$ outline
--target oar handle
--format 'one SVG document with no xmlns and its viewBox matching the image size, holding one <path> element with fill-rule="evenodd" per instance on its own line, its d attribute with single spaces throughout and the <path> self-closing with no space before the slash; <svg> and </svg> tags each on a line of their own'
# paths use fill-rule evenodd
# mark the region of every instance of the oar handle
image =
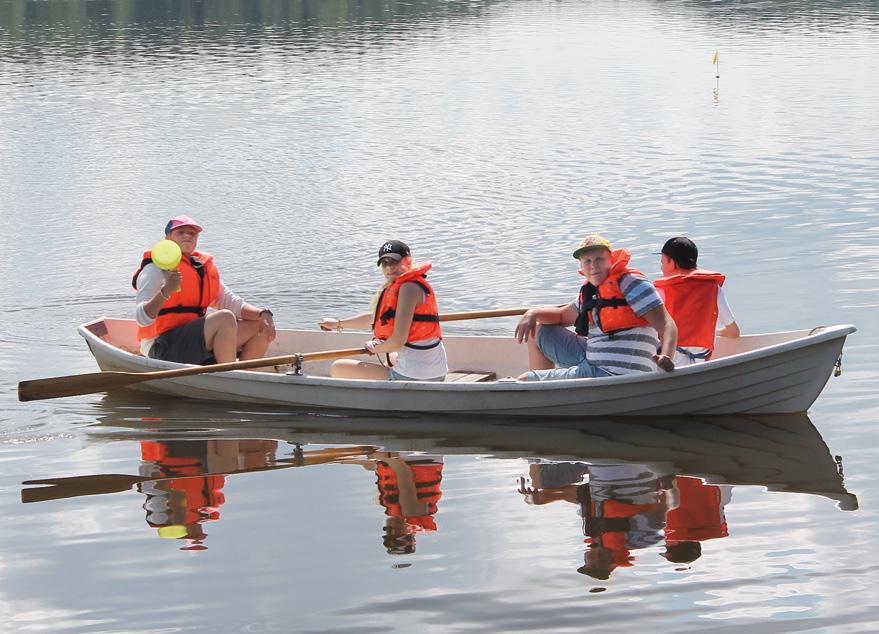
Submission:
<svg viewBox="0 0 879 634">
<path fill-rule="evenodd" d="M 142 373 L 144 375 L 149 375 L 149 379 L 164 378 L 172 378 L 199 374 L 249 369 L 302 362 L 310 362 L 354 356 L 368 353 L 365 347 L 353 348 L 287 355 L 209 365 Z"/>
<path fill-rule="evenodd" d="M 446 313 L 439 316 L 440 322 L 500 317 L 522 315 L 530 309 L 527 307 L 519 307 L 521 308 L 498 309 L 482 311 L 472 311 L 452 313 Z"/>
</svg>

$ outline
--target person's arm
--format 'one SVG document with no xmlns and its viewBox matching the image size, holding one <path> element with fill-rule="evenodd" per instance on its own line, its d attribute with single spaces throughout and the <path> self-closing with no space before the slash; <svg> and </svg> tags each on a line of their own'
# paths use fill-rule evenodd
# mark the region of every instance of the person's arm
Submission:
<svg viewBox="0 0 879 634">
<path fill-rule="evenodd" d="M 399 494 L 399 502 L 402 514 L 408 517 L 417 517 L 427 515 L 430 507 L 426 502 L 421 502 L 417 496 L 417 489 L 414 480 L 414 476 L 410 466 L 404 459 L 397 457 L 387 459 L 387 464 L 395 473 L 397 481 L 397 486 Z M 402 298 L 402 287 L 401 289 L 401 300 Z"/>
<path fill-rule="evenodd" d="M 678 333 L 675 323 L 668 313 L 663 304 L 646 312 L 642 316 L 648 323 L 652 327 L 657 331 L 661 345 L 659 353 L 653 355 L 653 359 L 660 368 L 666 371 L 670 371 L 674 370 L 674 364 L 673 359 L 677 345 Z"/>
<path fill-rule="evenodd" d="M 328 331 L 348 329 L 355 330 L 370 330 L 372 326 L 373 312 L 364 312 L 351 317 L 343 318 L 332 318 L 324 317 L 318 323 L 321 330 Z"/>
<path fill-rule="evenodd" d="M 136 284 L 137 293 L 135 315 L 139 326 L 148 326 L 154 322 L 160 309 L 171 295 L 180 285 L 183 276 L 176 269 L 172 271 L 164 271 L 152 264 L 147 264 L 137 277 Z"/>
<path fill-rule="evenodd" d="M 735 338 L 740 336 L 740 329 L 735 321 L 725 326 L 716 333 L 719 336 Z"/>
<path fill-rule="evenodd" d="M 243 321 L 261 321 L 260 328 L 260 332 L 268 331 L 270 339 L 274 339 L 276 334 L 272 311 L 267 308 L 254 306 L 246 302 L 239 296 L 233 292 L 220 280 L 220 289 L 217 298 L 210 306 L 220 309 L 226 309 L 232 311 L 236 318 Z"/>
<path fill-rule="evenodd" d="M 717 302 L 718 308 L 718 321 L 723 327 L 718 330 L 716 334 L 720 336 L 736 338 L 740 336 L 740 331 L 722 288 L 718 290 Z"/>
<path fill-rule="evenodd" d="M 407 342 L 416 306 L 425 301 L 424 290 L 417 284 L 413 282 L 407 282 L 400 287 L 398 300 L 394 318 L 394 330 L 390 337 L 383 342 L 369 346 L 374 353 L 390 353 L 399 350 Z"/>
<path fill-rule="evenodd" d="M 257 307 L 247 303 L 242 306 L 241 313 L 242 320 L 255 321 L 260 321 L 259 332 L 261 333 L 266 332 L 270 340 L 274 340 L 276 336 L 276 329 L 273 317 L 273 313 L 270 309 Z"/>
<path fill-rule="evenodd" d="M 537 324 L 546 325 L 560 325 L 566 327 L 572 326 L 576 321 L 578 313 L 574 303 L 563 307 L 551 306 L 534 307 L 528 310 L 520 320 L 515 331 L 515 337 L 519 343 L 526 342 L 534 337 Z"/>
<path fill-rule="evenodd" d="M 660 351 L 652 356 L 657 366 L 666 371 L 674 371 L 674 359 L 678 337 L 677 327 L 661 300 L 656 288 L 649 281 L 638 275 L 624 274 L 620 279 L 620 288 L 626 300 L 636 315 L 646 320 L 650 326 L 656 330 L 660 343 Z"/>
<path fill-rule="evenodd" d="M 524 476 L 519 478 L 519 493 L 523 495 L 526 503 L 534 505 L 542 505 L 557 501 L 565 501 L 573 503 L 577 503 L 577 490 L 579 485 L 574 484 L 551 488 L 543 489 L 527 486 Z"/>
</svg>

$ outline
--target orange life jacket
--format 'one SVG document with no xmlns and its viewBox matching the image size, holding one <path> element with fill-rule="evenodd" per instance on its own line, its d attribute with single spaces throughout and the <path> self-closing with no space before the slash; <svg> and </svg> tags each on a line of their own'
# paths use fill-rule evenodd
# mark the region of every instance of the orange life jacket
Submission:
<svg viewBox="0 0 879 634">
<path fill-rule="evenodd" d="M 138 341 L 156 337 L 162 333 L 181 326 L 205 315 L 207 307 L 219 297 L 220 281 L 219 273 L 210 254 L 194 251 L 191 256 L 182 258 L 178 268 L 182 275 L 180 290 L 172 293 L 159 310 L 158 315 L 152 324 L 138 327 Z M 152 263 L 151 251 L 145 251 L 140 266 L 132 277 L 132 286 L 136 288 L 137 277 L 146 265 Z"/>
<path fill-rule="evenodd" d="M 399 489 L 396 472 L 386 462 L 378 461 L 376 470 L 379 493 L 379 502 L 385 507 L 387 515 L 391 516 L 404 517 L 406 524 L 416 531 L 420 530 L 437 531 L 434 516 L 438 509 L 437 503 L 442 496 L 440 486 L 442 478 L 443 464 L 409 464 L 412 474 L 418 501 L 426 503 L 428 507 L 426 514 L 419 516 L 403 516 L 402 507 L 399 501 Z"/>
<path fill-rule="evenodd" d="M 598 310 L 598 326 L 604 333 L 609 334 L 622 330 L 650 325 L 645 319 L 636 315 L 629 306 L 619 286 L 619 278 L 625 274 L 644 275 L 638 270 L 627 266 L 631 256 L 626 249 L 619 249 L 611 252 L 611 269 L 607 277 L 597 286 L 587 282 L 580 290 L 580 313 L 575 324 L 576 333 L 587 337 L 590 324 L 596 326 L 593 315 L 593 308 Z"/>
<path fill-rule="evenodd" d="M 407 347 L 419 349 L 428 349 L 434 347 L 439 343 L 423 346 L 412 343 L 434 338 L 441 338 L 441 328 L 439 322 L 439 313 L 434 290 L 425 278 L 426 272 L 430 270 L 432 264 L 426 263 L 410 270 L 400 276 L 391 284 L 383 290 L 377 302 L 373 323 L 374 334 L 377 339 L 388 339 L 394 332 L 395 318 L 400 289 L 406 282 L 413 282 L 417 284 L 424 290 L 426 297 L 424 302 L 416 306 L 406 342 Z"/>
<path fill-rule="evenodd" d="M 716 272 L 699 269 L 692 269 L 685 272 L 657 279 L 653 285 L 663 290 L 665 306 L 678 327 L 678 346 L 702 347 L 709 349 L 709 357 L 714 348 L 716 326 L 718 315 L 717 297 L 719 289 L 725 281 L 725 276 Z"/>
<path fill-rule="evenodd" d="M 197 522 L 220 519 L 219 509 L 226 500 L 222 490 L 225 484 L 225 477 L 221 475 L 205 475 L 206 467 L 202 457 L 185 455 L 199 450 L 187 445 L 171 445 L 161 441 L 141 441 L 142 460 L 155 463 L 164 477 L 169 495 L 182 497 L 183 507 L 175 507 L 176 511 L 184 511 L 183 517 L 176 517 L 173 521 L 189 525 Z M 155 527 L 159 526 L 148 519 L 148 523 Z"/>
<path fill-rule="evenodd" d="M 720 490 L 717 486 L 705 484 L 698 478 L 683 476 L 676 476 L 675 485 L 679 492 L 679 505 L 666 513 L 666 542 L 693 541 L 700 541 L 728 536 L 728 529 L 722 508 Z"/>
</svg>

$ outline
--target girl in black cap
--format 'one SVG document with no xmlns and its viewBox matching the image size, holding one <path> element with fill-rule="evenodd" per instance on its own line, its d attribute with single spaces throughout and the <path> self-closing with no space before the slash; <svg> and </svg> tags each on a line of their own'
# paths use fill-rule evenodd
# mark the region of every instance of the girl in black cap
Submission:
<svg viewBox="0 0 879 634">
<path fill-rule="evenodd" d="M 398 240 L 388 240 L 379 248 L 377 263 L 385 277 L 385 284 L 377 295 L 373 310 L 345 319 L 323 318 L 319 323 L 321 330 L 373 329 L 374 338 L 364 344 L 370 354 L 377 357 L 379 364 L 351 359 L 337 360 L 331 367 L 331 376 L 342 378 L 435 381 L 442 381 L 448 371 L 446 352 L 443 345 L 435 292 L 425 277 L 431 266 L 428 262 L 414 267 L 409 247 Z"/>
</svg>

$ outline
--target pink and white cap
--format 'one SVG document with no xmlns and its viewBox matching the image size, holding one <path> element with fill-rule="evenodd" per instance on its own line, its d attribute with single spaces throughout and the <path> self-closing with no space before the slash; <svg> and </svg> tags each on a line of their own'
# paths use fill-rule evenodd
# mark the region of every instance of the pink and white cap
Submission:
<svg viewBox="0 0 879 634">
<path fill-rule="evenodd" d="M 173 230 L 182 226 L 192 226 L 199 234 L 203 229 L 194 219 L 187 215 L 179 215 L 174 217 L 166 224 L 165 231 L 165 235 L 167 235 Z"/>
</svg>

